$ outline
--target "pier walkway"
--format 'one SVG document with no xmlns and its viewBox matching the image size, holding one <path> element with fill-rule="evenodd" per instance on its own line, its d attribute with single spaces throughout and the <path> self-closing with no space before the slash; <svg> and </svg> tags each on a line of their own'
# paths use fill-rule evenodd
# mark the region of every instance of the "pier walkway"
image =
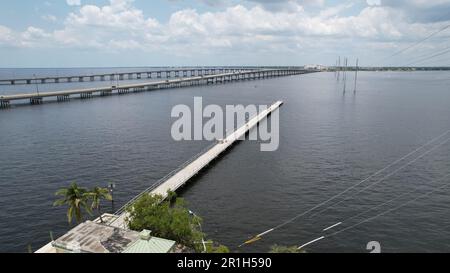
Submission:
<svg viewBox="0 0 450 273">
<path fill-rule="evenodd" d="M 126 219 L 129 215 L 126 209 L 133 205 L 138 199 L 147 194 L 157 194 L 166 197 L 169 190 L 174 192 L 185 185 L 188 181 L 206 167 L 223 152 L 225 151 L 237 141 L 244 138 L 245 134 L 255 127 L 263 120 L 269 116 L 272 112 L 278 109 L 283 103 L 282 101 L 278 101 L 265 110 L 261 112 L 228 136 L 225 139 L 215 142 L 190 160 L 163 178 L 131 200 L 115 213 L 116 217 L 114 220 L 110 221 L 109 225 L 120 228 L 127 229 Z"/>
<path fill-rule="evenodd" d="M 116 228 L 124 230 L 129 230 L 126 220 L 129 215 L 127 209 L 132 206 L 138 199 L 147 194 L 159 194 L 166 198 L 168 191 L 176 191 L 187 184 L 191 178 L 196 175 L 237 141 L 241 139 L 251 130 L 272 113 L 280 108 L 284 102 L 278 101 L 265 110 L 255 116 L 224 139 L 215 142 L 181 166 L 172 172 L 135 197 L 117 211 L 114 215 L 108 214 L 103 215 L 104 224 Z M 34 253 L 57 253 L 54 242 L 50 242 Z M 93 222 L 100 223 L 99 218 Z"/>
</svg>

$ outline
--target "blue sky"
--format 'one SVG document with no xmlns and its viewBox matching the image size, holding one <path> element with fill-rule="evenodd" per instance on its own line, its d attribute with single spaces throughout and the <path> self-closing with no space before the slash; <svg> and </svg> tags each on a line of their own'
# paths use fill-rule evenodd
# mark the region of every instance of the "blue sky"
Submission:
<svg viewBox="0 0 450 273">
<path fill-rule="evenodd" d="M 392 54 L 426 37 L 450 24 L 450 0 L 352 0 L 345 1 L 325 0 L 126 0 L 5 0 L 0 3 L 0 67 L 143 66 L 178 65 L 274 65 L 333 64 L 338 56 L 347 56 L 352 63 L 358 57 L 364 65 L 450 65 L 450 53 L 437 56 L 428 60 L 427 56 L 442 52 L 450 47 L 450 29 L 446 29 L 420 45 L 392 58 L 387 58 Z"/>
</svg>

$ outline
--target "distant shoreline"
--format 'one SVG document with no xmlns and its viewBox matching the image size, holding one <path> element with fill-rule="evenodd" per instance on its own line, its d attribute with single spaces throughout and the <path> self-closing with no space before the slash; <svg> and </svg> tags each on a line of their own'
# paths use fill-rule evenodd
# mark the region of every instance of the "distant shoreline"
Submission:
<svg viewBox="0 0 450 273">
<path fill-rule="evenodd" d="M 160 68 L 164 69 L 169 68 L 219 68 L 217 67 L 226 68 L 288 68 L 302 68 L 305 66 L 288 66 L 290 65 L 283 66 L 278 66 L 120 66 L 90 67 L 88 66 L 84 67 L 80 66 L 68 67 L 0 67 L 1 70 L 6 70 L 21 69 L 25 70 L 36 69 L 50 70 L 59 69 L 63 70 L 78 69 L 128 69 L 139 68 L 156 69 Z M 450 66 L 416 67 L 375 67 L 367 66 L 357 68 L 361 71 L 441 71 L 445 71 L 450 70 Z M 330 70 L 334 71 L 335 66 L 323 66 L 325 70 Z M 349 66 L 347 70 L 355 69 L 355 67 Z"/>
<path fill-rule="evenodd" d="M 380 72 L 397 71 L 403 72 L 420 71 L 450 71 L 450 67 L 358 67 L 358 71 Z M 357 69 L 354 67 L 347 67 L 346 70 L 349 71 L 354 71 Z M 336 71 L 336 67 L 332 67 L 327 69 L 327 71 Z M 341 69 L 344 70 L 344 68 Z"/>
</svg>

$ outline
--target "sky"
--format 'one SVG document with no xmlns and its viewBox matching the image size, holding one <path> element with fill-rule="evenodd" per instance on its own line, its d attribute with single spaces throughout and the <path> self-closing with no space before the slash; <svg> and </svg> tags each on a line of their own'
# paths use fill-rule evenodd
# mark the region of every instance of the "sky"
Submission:
<svg viewBox="0 0 450 273">
<path fill-rule="evenodd" d="M 450 8 L 450 0 L 252 0 L 3 0 L 0 4 L 0 67 L 72 67 L 153 66 L 234 65 L 296 65 L 313 64 L 334 65 L 338 56 L 347 57 L 352 65 L 358 57 L 362 66 L 450 65 L 450 42 Z M 421 40 L 425 40 L 417 46 L 396 54 Z"/>
</svg>

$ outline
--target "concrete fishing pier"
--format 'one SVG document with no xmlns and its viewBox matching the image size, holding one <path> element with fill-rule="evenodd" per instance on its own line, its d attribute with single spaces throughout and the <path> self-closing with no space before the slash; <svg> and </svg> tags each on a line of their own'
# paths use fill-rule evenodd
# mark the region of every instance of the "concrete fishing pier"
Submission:
<svg viewBox="0 0 450 273">
<path fill-rule="evenodd" d="M 268 108 L 250 119 L 246 123 L 230 134 L 224 139 L 215 142 L 178 168 L 167 175 L 132 199 L 121 208 L 113 215 L 107 214 L 102 217 L 107 220 L 103 224 L 124 230 L 129 230 L 126 220 L 129 215 L 127 209 L 132 206 L 138 199 L 147 194 L 158 194 L 166 198 L 168 191 L 176 191 L 187 184 L 192 178 L 209 165 L 212 161 L 216 159 L 231 146 L 237 141 L 241 139 L 251 130 L 272 113 L 277 110 L 283 105 L 283 101 L 278 101 Z M 35 252 L 37 253 L 57 253 L 52 241 Z M 95 221 L 98 223 L 98 219 Z"/>
<path fill-rule="evenodd" d="M 131 206 L 141 197 L 147 194 L 157 194 L 167 198 L 168 191 L 176 191 L 188 183 L 190 179 L 196 175 L 237 141 L 245 136 L 245 134 L 255 127 L 263 120 L 269 116 L 272 112 L 278 110 L 284 102 L 278 101 L 267 109 L 250 119 L 247 123 L 243 125 L 224 139 L 215 142 L 178 168 L 176 169 L 131 200 L 115 213 L 115 219 L 109 222 L 109 225 L 120 228 L 128 229 L 126 219 L 129 215 L 127 212 L 127 208 Z"/>
</svg>

